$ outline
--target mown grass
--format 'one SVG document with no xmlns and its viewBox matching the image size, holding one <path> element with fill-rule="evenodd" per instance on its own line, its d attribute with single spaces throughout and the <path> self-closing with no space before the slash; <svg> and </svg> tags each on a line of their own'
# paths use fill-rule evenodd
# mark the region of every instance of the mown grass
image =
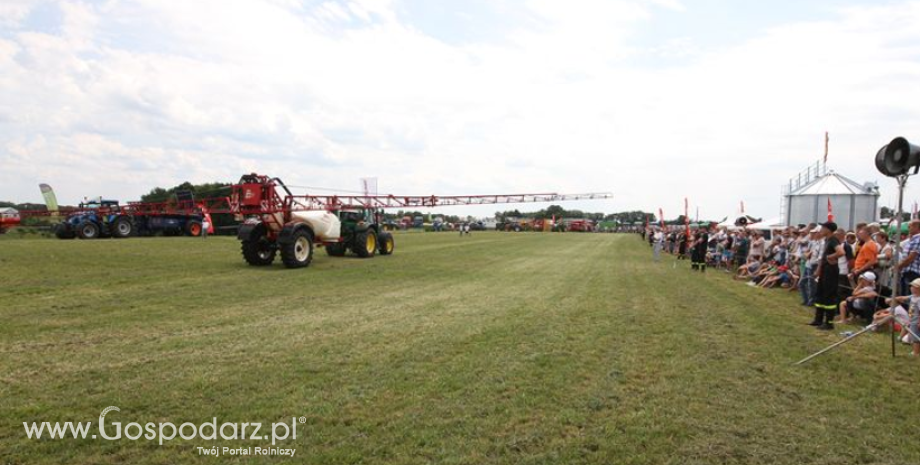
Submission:
<svg viewBox="0 0 920 465">
<path fill-rule="evenodd" d="M 703 277 L 667 260 L 656 264 L 636 236 L 479 233 L 464 239 L 451 234 L 399 234 L 396 255 L 366 260 L 318 256 L 309 270 L 245 267 L 234 240 L 173 238 L 94 241 L 20 240 L 0 243 L 0 463 L 171 463 L 215 460 L 198 456 L 195 447 L 213 445 L 206 440 L 168 441 L 26 440 L 22 421 L 96 421 L 103 407 L 118 405 L 117 421 L 272 422 L 305 415 L 298 439 L 279 444 L 297 449 L 296 463 L 611 464 L 775 463 L 779 464 L 920 463 L 920 394 L 920 360 L 890 357 L 887 336 L 865 337 L 803 368 L 792 362 L 840 338 L 803 325 L 810 316 L 790 294 L 752 289 L 713 271 Z M 248 461 L 281 462 L 284 458 L 219 458 L 221 462 Z M 219 445 L 264 446 L 264 442 L 236 441 Z"/>
</svg>

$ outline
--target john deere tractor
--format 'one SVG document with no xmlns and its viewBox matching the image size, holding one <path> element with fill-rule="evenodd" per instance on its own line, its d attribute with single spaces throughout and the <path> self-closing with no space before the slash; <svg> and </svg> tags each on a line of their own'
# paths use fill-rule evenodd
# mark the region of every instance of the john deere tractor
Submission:
<svg viewBox="0 0 920 465">
<path fill-rule="evenodd" d="M 340 231 L 340 242 L 329 243 L 325 245 L 327 254 L 331 256 L 344 256 L 349 249 L 360 258 L 371 258 L 378 252 L 382 255 L 389 255 L 394 251 L 395 243 L 391 233 L 383 231 L 376 219 L 378 212 L 355 210 L 357 211 L 338 211 L 338 217 L 341 224 Z"/>
</svg>

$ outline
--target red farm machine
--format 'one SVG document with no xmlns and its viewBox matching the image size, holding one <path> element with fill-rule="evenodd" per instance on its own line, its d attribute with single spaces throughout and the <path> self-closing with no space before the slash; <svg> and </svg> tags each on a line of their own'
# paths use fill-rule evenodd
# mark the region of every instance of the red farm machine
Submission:
<svg viewBox="0 0 920 465">
<path fill-rule="evenodd" d="M 20 212 L 12 208 L 0 208 L 0 234 L 4 233 L 8 230 L 20 225 L 21 221 Z"/>
<path fill-rule="evenodd" d="M 407 209 L 445 206 L 567 201 L 612 198 L 611 194 L 580 194 L 574 195 L 536 194 L 452 196 L 339 195 L 294 195 L 280 179 L 256 174 L 243 175 L 238 184 L 232 186 L 230 209 L 242 223 L 238 231 L 238 237 L 241 242 L 244 259 L 252 266 L 266 266 L 272 264 L 278 252 L 286 268 L 307 267 L 312 260 L 315 246 L 323 246 L 330 256 L 344 256 L 349 250 L 361 258 L 370 258 L 376 254 L 389 255 L 396 249 L 393 234 L 383 230 L 382 210 L 392 208 Z"/>
<path fill-rule="evenodd" d="M 228 211 L 228 199 L 218 198 L 194 201 L 188 193 L 187 199 L 180 196 L 174 200 L 166 202 L 130 202 L 124 206 L 113 200 L 96 199 L 82 203 L 75 209 L 62 209 L 63 221 L 54 225 L 53 230 L 58 239 L 72 239 L 78 237 L 82 239 L 112 238 L 125 238 L 136 235 L 147 236 L 158 234 L 165 236 L 198 236 L 202 234 L 204 220 L 210 211 Z M 36 212 L 35 216 L 49 216 L 50 212 Z"/>
</svg>

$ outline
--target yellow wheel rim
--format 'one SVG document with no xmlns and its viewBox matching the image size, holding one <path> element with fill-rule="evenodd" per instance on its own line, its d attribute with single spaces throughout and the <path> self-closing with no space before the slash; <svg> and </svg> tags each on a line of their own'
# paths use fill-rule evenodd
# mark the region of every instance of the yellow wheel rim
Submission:
<svg viewBox="0 0 920 465">
<path fill-rule="evenodd" d="M 388 239 L 386 243 L 386 249 L 388 253 L 391 253 L 393 250 L 394 246 L 394 242 L 392 239 Z"/>
<path fill-rule="evenodd" d="M 367 239 L 367 252 L 369 253 L 373 253 L 376 248 L 376 236 L 373 234 L 368 234 Z"/>
</svg>

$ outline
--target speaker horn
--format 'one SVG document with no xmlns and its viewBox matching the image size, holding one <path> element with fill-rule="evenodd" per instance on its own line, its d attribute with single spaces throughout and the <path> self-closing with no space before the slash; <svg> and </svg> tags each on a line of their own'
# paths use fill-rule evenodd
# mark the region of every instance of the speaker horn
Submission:
<svg viewBox="0 0 920 465">
<path fill-rule="evenodd" d="M 909 174 L 912 168 L 915 175 L 920 168 L 920 146 L 911 145 L 904 137 L 898 137 L 893 140 L 887 145 L 881 148 L 877 153 L 875 162 L 878 171 L 887 176 L 894 177 Z"/>
</svg>

